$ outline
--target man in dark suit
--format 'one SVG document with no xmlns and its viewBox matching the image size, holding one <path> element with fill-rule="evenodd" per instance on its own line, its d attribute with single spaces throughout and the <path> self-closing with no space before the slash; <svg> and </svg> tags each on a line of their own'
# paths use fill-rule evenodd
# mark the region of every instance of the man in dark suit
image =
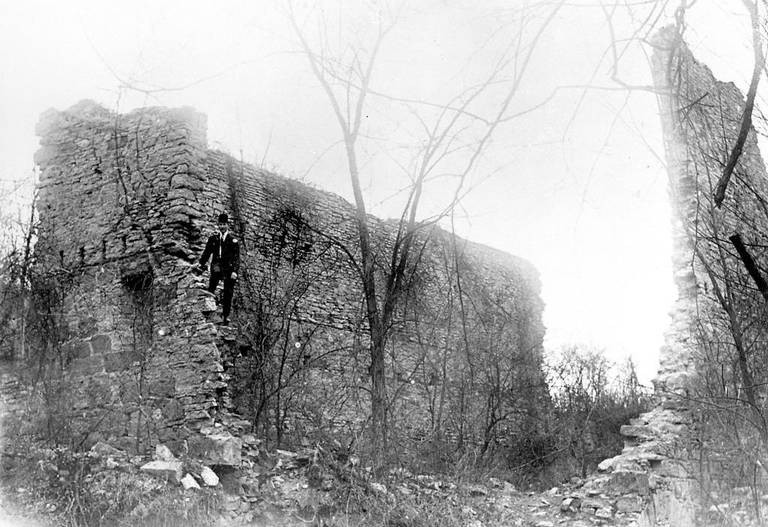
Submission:
<svg viewBox="0 0 768 527">
<path fill-rule="evenodd" d="M 223 213 L 218 216 L 218 232 L 209 237 L 200 260 L 200 266 L 204 273 L 208 258 L 212 256 L 210 268 L 210 275 L 208 291 L 214 292 L 220 280 L 223 280 L 223 326 L 228 325 L 234 288 L 239 268 L 239 246 L 238 241 L 229 230 L 227 214 Z"/>
</svg>

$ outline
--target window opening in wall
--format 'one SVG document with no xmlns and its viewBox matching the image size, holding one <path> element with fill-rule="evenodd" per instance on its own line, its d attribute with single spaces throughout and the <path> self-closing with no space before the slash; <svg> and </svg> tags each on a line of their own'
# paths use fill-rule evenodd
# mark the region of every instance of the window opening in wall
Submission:
<svg viewBox="0 0 768 527">
<path fill-rule="evenodd" d="M 151 270 L 142 270 L 122 275 L 121 280 L 125 293 L 126 310 L 124 314 L 128 317 L 130 325 L 130 346 L 134 360 L 144 360 L 147 352 L 151 346 L 153 325 L 154 283 L 154 275 Z"/>
</svg>

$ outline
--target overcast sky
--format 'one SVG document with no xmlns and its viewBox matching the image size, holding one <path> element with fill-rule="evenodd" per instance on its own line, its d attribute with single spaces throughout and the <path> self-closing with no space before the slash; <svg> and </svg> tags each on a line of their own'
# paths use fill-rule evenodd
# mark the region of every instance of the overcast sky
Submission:
<svg viewBox="0 0 768 527">
<path fill-rule="evenodd" d="M 472 175 L 473 190 L 463 201 L 455 220 L 459 234 L 528 259 L 541 271 L 548 350 L 570 343 L 585 343 L 602 348 L 615 361 L 631 354 L 645 382 L 653 375 L 675 291 L 671 280 L 670 214 L 656 100 L 648 92 L 619 90 L 611 80 L 610 30 L 599 0 L 570 0 L 544 30 L 510 108 L 512 113 L 547 104 L 499 127 Z M 50 107 L 64 109 L 86 97 L 123 112 L 142 105 L 191 106 L 208 115 L 208 144 L 308 183 L 351 198 L 339 131 L 329 104 L 301 53 L 283 2 L 224 1 L 214 4 L 188 1 L 0 1 L 0 180 L 21 180 L 33 171 L 32 155 L 38 145 L 33 129 L 41 112 Z M 381 50 L 373 77 L 373 89 L 393 96 L 443 103 L 488 74 L 505 49 L 519 40 L 527 51 L 552 6 L 537 9 L 534 1 L 473 2 L 461 0 L 425 0 L 406 4 Z M 383 98 L 370 97 L 364 130 L 369 138 L 362 144 L 363 182 L 372 211 L 381 217 L 399 214 L 404 178 L 395 168 L 421 144 L 417 116 L 428 121 L 435 113 L 420 105 L 397 105 Z M 689 13 L 688 41 L 722 80 L 734 80 L 742 87 L 748 74 L 750 53 L 747 19 L 740 1 L 701 0 Z M 297 2 L 297 20 L 316 49 L 319 28 L 325 27 L 328 53 L 371 50 L 376 2 Z M 619 61 L 619 76 L 634 85 L 651 83 L 643 47 L 633 43 Z M 625 37 L 644 11 L 637 9 L 634 21 L 623 7 L 612 13 L 617 38 Z M 428 192 L 424 212 L 439 210 L 447 196 L 445 184 L 437 183 Z M 478 112 L 492 113 L 508 85 L 502 85 L 476 106 Z M 613 89 L 584 90 L 574 86 L 586 84 Z M 149 95 L 125 86 L 162 90 Z"/>
</svg>

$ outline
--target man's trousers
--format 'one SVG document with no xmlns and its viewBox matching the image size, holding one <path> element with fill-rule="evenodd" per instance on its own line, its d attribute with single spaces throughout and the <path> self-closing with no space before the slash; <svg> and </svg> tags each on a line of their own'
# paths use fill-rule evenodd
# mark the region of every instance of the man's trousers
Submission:
<svg viewBox="0 0 768 527">
<path fill-rule="evenodd" d="M 223 312 L 222 314 L 224 319 L 228 319 L 231 310 L 231 306 L 234 288 L 236 280 L 229 278 L 223 278 L 223 296 L 222 300 Z M 208 292 L 214 293 L 219 282 L 224 275 L 228 276 L 232 273 L 211 272 L 209 282 Z"/>
</svg>

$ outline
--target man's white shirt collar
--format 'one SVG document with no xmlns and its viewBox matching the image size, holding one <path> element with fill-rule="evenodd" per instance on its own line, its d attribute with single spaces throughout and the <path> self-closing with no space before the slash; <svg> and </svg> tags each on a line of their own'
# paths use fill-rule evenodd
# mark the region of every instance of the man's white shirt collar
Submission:
<svg viewBox="0 0 768 527">
<path fill-rule="evenodd" d="M 223 234 L 219 232 L 220 240 L 220 242 L 218 250 L 219 254 L 219 258 L 221 258 L 222 252 L 222 247 L 225 240 L 229 233 L 228 229 L 227 231 Z"/>
</svg>

